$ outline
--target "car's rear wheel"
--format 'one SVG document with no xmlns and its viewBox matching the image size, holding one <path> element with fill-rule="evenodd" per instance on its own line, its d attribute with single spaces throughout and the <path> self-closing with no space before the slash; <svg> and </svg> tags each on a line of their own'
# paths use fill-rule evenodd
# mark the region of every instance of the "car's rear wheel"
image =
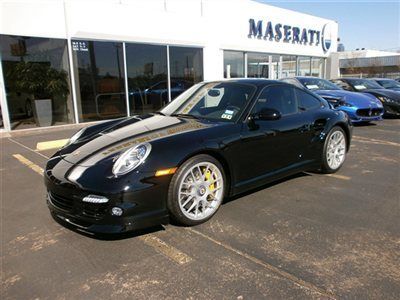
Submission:
<svg viewBox="0 0 400 300">
<path fill-rule="evenodd" d="M 222 165 L 215 159 L 211 156 L 202 154 L 193 157 L 186 161 L 177 171 L 172 178 L 169 189 L 168 200 L 168 208 L 173 219 L 181 224 L 189 226 L 199 224 L 204 222 L 211 218 L 216 212 L 220 206 L 224 197 L 226 180 Z"/>
<path fill-rule="evenodd" d="M 322 157 L 322 162 L 321 169 L 323 173 L 333 173 L 339 170 L 343 164 L 345 160 L 346 156 L 347 143 L 346 134 L 342 128 L 338 126 L 334 126 L 329 133 L 325 141 Z"/>
</svg>

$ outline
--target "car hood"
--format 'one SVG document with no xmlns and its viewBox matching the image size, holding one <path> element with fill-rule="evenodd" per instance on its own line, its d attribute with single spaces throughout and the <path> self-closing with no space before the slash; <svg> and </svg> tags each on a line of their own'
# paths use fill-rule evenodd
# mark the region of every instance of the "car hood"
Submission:
<svg viewBox="0 0 400 300">
<path fill-rule="evenodd" d="M 363 90 L 362 92 L 371 94 L 375 96 L 382 96 L 390 98 L 395 101 L 400 102 L 400 92 L 392 91 L 394 90 L 384 89 L 369 89 L 367 90 Z"/>
<path fill-rule="evenodd" d="M 349 91 L 341 90 L 317 90 L 319 91 L 314 91 L 315 93 L 324 98 L 328 100 L 330 99 L 328 98 L 336 98 L 346 102 L 356 107 L 362 108 L 363 107 L 369 108 L 371 105 L 374 107 L 378 105 L 379 107 L 379 100 L 366 94 L 358 93 Z"/>
<path fill-rule="evenodd" d="M 113 130 L 109 129 L 98 134 L 93 138 L 72 151 L 67 147 L 59 152 L 62 158 L 70 163 L 88 167 L 100 162 L 105 162 L 109 160 L 113 160 L 121 151 L 124 151 L 141 143 L 148 142 L 189 132 L 203 130 L 215 126 L 221 125 L 227 123 L 221 123 L 205 121 L 193 119 L 156 115 L 133 123 Z"/>
</svg>

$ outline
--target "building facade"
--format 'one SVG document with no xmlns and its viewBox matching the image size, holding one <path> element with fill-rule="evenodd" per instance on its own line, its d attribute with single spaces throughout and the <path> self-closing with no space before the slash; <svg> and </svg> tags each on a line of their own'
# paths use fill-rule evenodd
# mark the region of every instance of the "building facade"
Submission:
<svg viewBox="0 0 400 300">
<path fill-rule="evenodd" d="M 0 82 L 1 126 L 4 131 L 79 123 L 128 116 L 157 110 L 196 82 L 239 77 L 262 77 L 274 79 L 298 75 L 326 76 L 327 59 L 336 48 L 338 25 L 334 21 L 279 8 L 249 0 L 218 1 L 213 0 L 45 0 L 3 0 L 0 4 L 0 55 L 1 59 Z"/>
</svg>

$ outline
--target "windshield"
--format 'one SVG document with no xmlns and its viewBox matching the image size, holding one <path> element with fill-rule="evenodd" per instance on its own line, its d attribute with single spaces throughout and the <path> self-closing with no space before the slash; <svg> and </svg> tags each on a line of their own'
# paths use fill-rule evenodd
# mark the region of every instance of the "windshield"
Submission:
<svg viewBox="0 0 400 300">
<path fill-rule="evenodd" d="M 370 89 L 382 89 L 384 88 L 377 83 L 371 80 L 363 79 L 353 79 L 348 81 L 355 89 L 361 91 L 361 90 Z"/>
<path fill-rule="evenodd" d="M 256 89 L 255 86 L 230 82 L 212 82 L 214 83 L 199 84 L 186 91 L 160 111 L 166 115 L 171 115 L 186 116 L 218 121 L 233 122 L 237 120 Z"/>
<path fill-rule="evenodd" d="M 378 83 L 385 88 L 389 89 L 392 88 L 400 88 L 400 83 L 394 80 L 377 80 Z"/>
<path fill-rule="evenodd" d="M 310 90 L 340 90 L 340 88 L 327 80 L 316 78 L 298 78 L 298 79 L 302 84 L 305 87 Z"/>
</svg>

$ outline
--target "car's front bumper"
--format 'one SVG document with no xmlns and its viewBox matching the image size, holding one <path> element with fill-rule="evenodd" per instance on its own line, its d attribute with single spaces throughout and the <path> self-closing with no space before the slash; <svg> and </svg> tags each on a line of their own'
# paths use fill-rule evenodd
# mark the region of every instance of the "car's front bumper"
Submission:
<svg viewBox="0 0 400 300">
<path fill-rule="evenodd" d="M 45 184 L 47 188 L 47 193 L 46 200 L 52 216 L 62 223 L 67 223 L 75 227 L 76 229 L 90 233 L 119 233 L 141 229 L 161 224 L 166 224 L 168 221 L 168 212 L 166 206 L 166 200 L 170 176 L 156 177 L 146 174 L 134 173 L 130 178 L 123 181 L 118 181 L 113 183 L 107 182 L 111 179 L 101 176 L 88 180 L 87 184 L 81 182 L 77 184 L 67 179 L 68 171 L 62 172 L 58 169 L 47 168 L 45 172 Z M 108 199 L 108 203 L 88 203 L 83 201 L 83 198 L 89 195 L 95 195 L 104 197 Z M 123 213 L 120 217 L 112 214 L 112 207 L 118 207 L 122 209 Z M 112 184 L 113 190 L 109 189 Z"/>
<path fill-rule="evenodd" d="M 352 107 L 342 106 L 337 109 L 344 111 L 349 117 L 352 122 L 352 123 L 367 122 L 374 121 L 378 121 L 382 120 L 382 116 L 384 111 L 383 108 L 362 108 Z"/>
</svg>

